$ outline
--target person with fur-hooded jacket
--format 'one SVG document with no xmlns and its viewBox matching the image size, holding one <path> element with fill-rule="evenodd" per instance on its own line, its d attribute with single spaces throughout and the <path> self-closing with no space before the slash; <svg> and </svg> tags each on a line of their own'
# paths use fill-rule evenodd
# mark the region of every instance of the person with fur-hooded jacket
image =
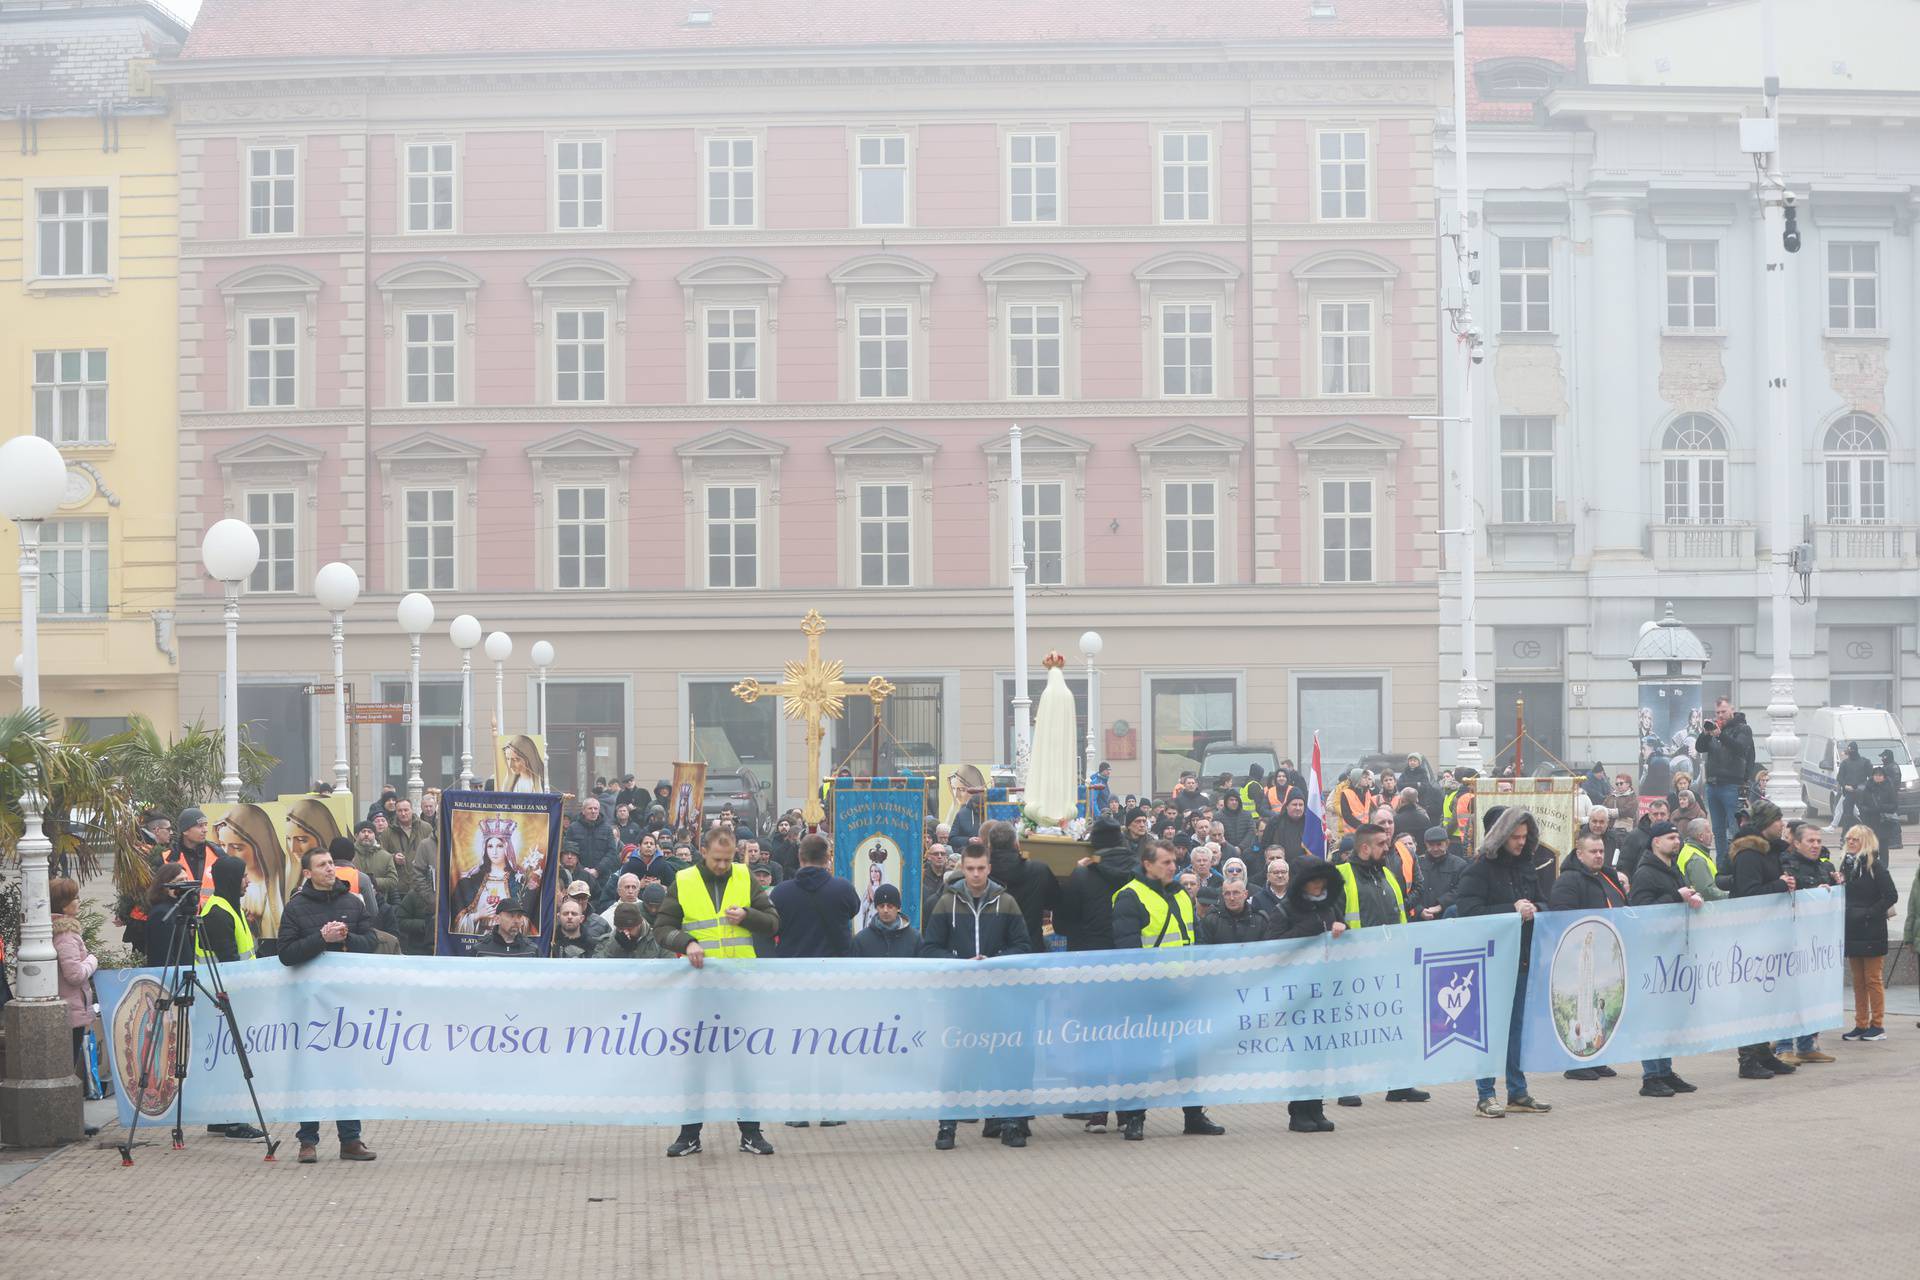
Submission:
<svg viewBox="0 0 1920 1280">
<path fill-rule="evenodd" d="M 1793 877 L 1783 870 L 1783 860 L 1789 849 L 1783 837 L 1784 821 L 1781 810 L 1769 801 L 1754 805 L 1747 822 L 1731 842 L 1720 877 L 1734 899 L 1791 892 L 1796 886 Z M 1766 1079 L 1796 1071 L 1796 1065 L 1778 1058 L 1771 1043 L 1766 1042 L 1738 1047 L 1739 1078 Z"/>
<path fill-rule="evenodd" d="M 1114 944 L 1112 922 L 1114 894 L 1132 880 L 1138 866 L 1138 853 L 1126 838 L 1126 832 L 1120 821 L 1108 815 L 1093 823 L 1087 834 L 1093 855 L 1074 870 L 1063 887 L 1055 910 L 1054 929 L 1068 938 L 1068 950 L 1076 952 L 1113 949 Z"/>
<path fill-rule="evenodd" d="M 1511 1016 L 1506 1072 L 1507 1102 L 1503 1107 L 1494 1097 L 1496 1080 L 1490 1077 L 1476 1080 L 1476 1115 L 1501 1119 L 1509 1110 L 1524 1113 L 1546 1113 L 1551 1107 L 1532 1098 L 1519 1062 L 1533 917 L 1550 895 L 1554 872 L 1553 854 L 1540 846 L 1538 822 L 1526 808 L 1494 806 L 1482 815 L 1484 833 L 1477 855 L 1461 877 L 1454 895 L 1459 916 L 1474 916 L 1517 912 L 1523 921 L 1519 952 L 1519 973 Z"/>
<path fill-rule="evenodd" d="M 1279 939 L 1311 938 L 1324 934 L 1336 939 L 1346 931 L 1343 900 L 1335 891 L 1337 876 L 1332 865 L 1309 853 L 1303 856 L 1295 866 L 1282 907 L 1271 920 L 1269 937 Z M 1292 1100 L 1288 1105 L 1290 1131 L 1303 1133 L 1332 1132 L 1336 1125 L 1324 1115 L 1324 1099 Z"/>
</svg>

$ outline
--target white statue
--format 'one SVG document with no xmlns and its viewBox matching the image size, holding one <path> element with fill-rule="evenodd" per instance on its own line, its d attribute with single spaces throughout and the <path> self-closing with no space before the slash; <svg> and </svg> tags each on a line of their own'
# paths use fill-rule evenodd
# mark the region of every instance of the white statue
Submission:
<svg viewBox="0 0 1920 1280">
<path fill-rule="evenodd" d="M 1056 651 L 1047 653 L 1042 663 L 1047 669 L 1047 682 L 1038 702 L 1024 802 L 1024 814 L 1039 827 L 1065 828 L 1077 815 L 1079 772 L 1078 765 L 1079 743 L 1075 702 L 1063 676 L 1064 655 Z"/>
</svg>

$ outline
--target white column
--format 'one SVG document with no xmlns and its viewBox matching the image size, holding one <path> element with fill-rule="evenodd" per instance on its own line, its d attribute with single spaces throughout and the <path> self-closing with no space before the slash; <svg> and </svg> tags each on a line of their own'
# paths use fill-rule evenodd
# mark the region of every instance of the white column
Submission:
<svg viewBox="0 0 1920 1280">
<path fill-rule="evenodd" d="M 462 746 L 459 782 L 463 790 L 471 789 L 472 779 L 472 726 L 473 710 L 472 679 L 472 652 L 470 648 L 462 649 Z"/>
<path fill-rule="evenodd" d="M 239 770 L 237 688 L 239 601 L 240 581 L 231 581 L 223 584 L 225 593 L 224 618 L 226 659 L 225 677 L 225 708 L 224 731 L 225 772 L 221 783 L 222 799 L 231 804 L 240 800 L 241 781 Z"/>
<path fill-rule="evenodd" d="M 334 672 L 334 694 L 336 729 L 336 756 L 334 764 L 334 784 L 337 790 L 350 791 L 348 733 L 346 685 L 344 673 L 344 612 L 332 612 L 331 643 Z"/>
<path fill-rule="evenodd" d="M 1010 428 L 1010 470 L 1008 499 L 1010 566 L 1013 588 L 1014 693 L 1012 703 L 1015 718 L 1014 738 L 1016 782 L 1024 788 L 1031 749 L 1031 700 L 1029 692 L 1027 651 L 1027 570 L 1024 554 L 1023 481 L 1020 426 L 1016 423 Z"/>
<path fill-rule="evenodd" d="M 411 703 L 409 733 L 410 751 L 408 764 L 409 772 L 407 787 L 410 800 L 417 813 L 424 793 L 420 737 L 421 719 L 420 675 L 421 659 L 421 639 L 419 633 L 410 635 L 410 693 Z"/>
<path fill-rule="evenodd" d="M 1477 675 L 1477 474 L 1475 470 L 1476 424 L 1472 373 L 1484 352 L 1483 338 L 1471 312 L 1471 278 L 1478 256 L 1470 214 L 1469 129 L 1466 106 L 1465 0 L 1452 0 L 1453 73 L 1453 122 L 1455 161 L 1454 245 L 1461 310 L 1455 326 L 1460 331 L 1455 342 L 1458 380 L 1458 468 L 1460 500 L 1456 546 L 1459 578 L 1461 671 L 1456 703 L 1454 767 L 1482 769 L 1480 702 Z"/>
</svg>

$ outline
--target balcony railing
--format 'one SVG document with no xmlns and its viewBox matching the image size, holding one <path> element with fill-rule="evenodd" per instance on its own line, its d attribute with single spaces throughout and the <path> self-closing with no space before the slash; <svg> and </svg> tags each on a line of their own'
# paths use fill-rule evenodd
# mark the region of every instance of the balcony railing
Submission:
<svg viewBox="0 0 1920 1280">
<path fill-rule="evenodd" d="M 1920 524 L 1819 524 L 1814 529 L 1815 567 L 1822 570 L 1831 569 L 1848 570 L 1910 568 L 1920 563 Z"/>
<path fill-rule="evenodd" d="M 1649 525 L 1650 553 L 1657 569 L 1678 571 L 1751 569 L 1756 562 L 1756 530 L 1753 524 L 1681 524 L 1661 523 Z"/>
</svg>

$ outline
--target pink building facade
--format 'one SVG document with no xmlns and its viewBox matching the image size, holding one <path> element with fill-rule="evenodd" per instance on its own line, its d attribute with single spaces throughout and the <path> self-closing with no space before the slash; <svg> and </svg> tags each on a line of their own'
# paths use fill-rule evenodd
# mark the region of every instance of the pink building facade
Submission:
<svg viewBox="0 0 1920 1280">
<path fill-rule="evenodd" d="M 1100 630 L 1099 743 L 1122 790 L 1165 790 L 1214 741 L 1260 741 L 1297 756 L 1317 727 L 1332 758 L 1427 745 L 1433 701 L 1438 479 L 1436 354 L 1432 129 L 1447 64 L 1439 31 L 1370 31 L 1366 16 L 1258 44 L 1228 29 L 1202 43 L 994 36 L 976 46 L 781 47 L 719 13 L 728 40 L 621 53 L 426 49 L 387 59 L 298 24 L 275 41 L 252 34 L 259 0 L 210 0 L 185 58 L 164 72 L 177 108 L 182 164 L 180 567 L 183 710 L 218 715 L 218 593 L 197 564 L 200 530 L 225 514 L 253 522 L 267 552 L 244 600 L 242 715 L 281 760 L 280 787 L 332 772 L 330 707 L 298 691 L 331 670 L 313 571 L 336 558 L 360 570 L 364 596 L 348 617 L 348 662 L 360 701 L 392 699 L 405 670 L 394 603 L 415 589 L 436 600 L 423 719 L 428 784 L 452 781 L 459 698 L 443 622 L 466 612 L 515 638 L 503 692 L 507 732 L 539 720 L 527 649 L 542 637 L 557 645 L 546 710 L 553 779 L 564 787 L 689 756 L 750 774 L 764 804 L 797 801 L 805 769 L 793 727 L 725 691 L 800 654 L 799 616 L 815 607 L 829 619 L 826 653 L 902 688 L 884 713 L 883 767 L 1009 758 L 1011 504 L 1019 503 L 1030 569 L 1032 658 Z M 369 728 L 354 745 L 357 790 L 403 778 L 403 730 Z M 833 737 L 837 759 L 866 738 L 873 711 L 857 699 Z M 476 678 L 476 743 L 494 721 L 494 680 Z M 1024 486 L 1010 490 L 1008 437 L 1022 426 Z"/>
</svg>

